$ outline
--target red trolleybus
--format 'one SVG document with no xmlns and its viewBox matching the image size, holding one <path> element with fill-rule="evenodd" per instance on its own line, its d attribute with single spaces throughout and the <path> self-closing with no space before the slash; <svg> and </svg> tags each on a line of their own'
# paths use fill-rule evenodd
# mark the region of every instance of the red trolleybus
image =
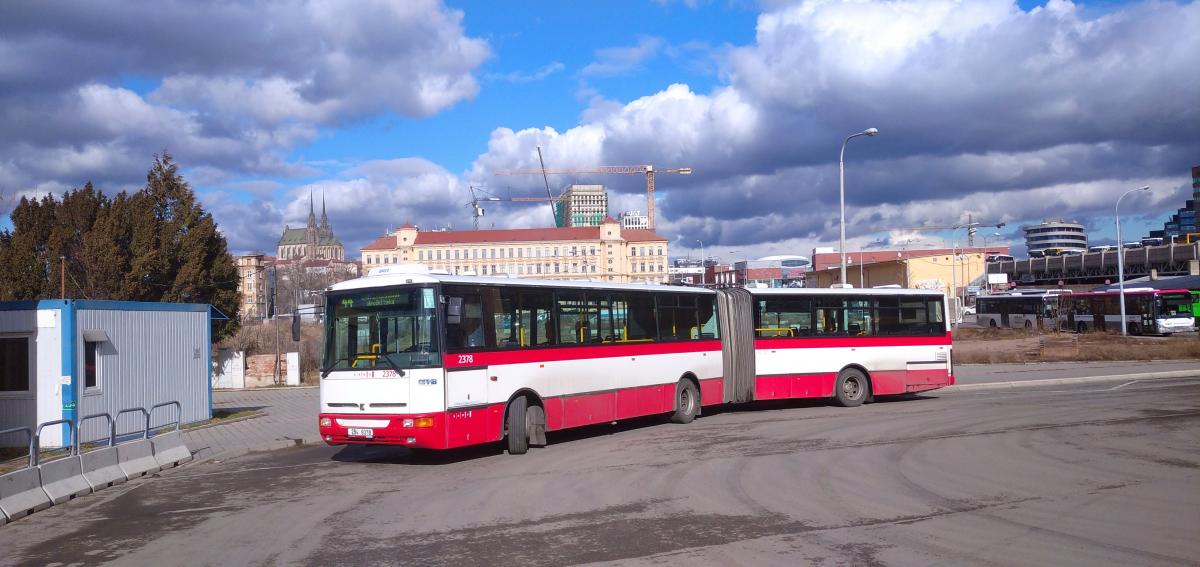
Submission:
<svg viewBox="0 0 1200 567">
<path fill-rule="evenodd" d="M 950 384 L 950 348 L 942 295 L 906 290 L 709 290 L 697 288 L 457 276 L 400 272 L 398 268 L 376 268 L 370 276 L 336 284 L 327 292 L 326 334 L 321 386 L 320 432 L 328 444 L 394 444 L 417 448 L 445 449 L 506 440 L 510 453 L 524 453 L 530 444 L 544 445 L 546 431 L 668 413 L 674 422 L 688 423 L 707 405 L 789 397 L 830 397 L 845 405 L 857 405 L 875 395 L 920 391 Z"/>
</svg>

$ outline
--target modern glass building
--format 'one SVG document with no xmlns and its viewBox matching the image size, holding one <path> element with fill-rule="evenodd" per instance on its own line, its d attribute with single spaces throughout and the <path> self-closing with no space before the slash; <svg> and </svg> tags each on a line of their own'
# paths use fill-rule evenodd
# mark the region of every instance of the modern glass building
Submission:
<svg viewBox="0 0 1200 567">
<path fill-rule="evenodd" d="M 1088 245 L 1088 239 L 1084 225 L 1076 222 L 1063 219 L 1045 219 L 1040 224 L 1022 227 L 1027 249 L 1031 256 L 1040 256 L 1045 254 L 1048 249 L 1054 249 L 1058 252 L 1075 253 L 1083 253 L 1087 251 Z"/>
</svg>

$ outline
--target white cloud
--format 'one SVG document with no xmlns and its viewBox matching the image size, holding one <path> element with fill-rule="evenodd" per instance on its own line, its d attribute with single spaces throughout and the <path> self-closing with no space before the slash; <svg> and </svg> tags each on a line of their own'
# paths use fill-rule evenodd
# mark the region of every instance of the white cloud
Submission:
<svg viewBox="0 0 1200 567">
<path fill-rule="evenodd" d="M 628 73 L 636 69 L 644 62 L 658 55 L 663 48 L 664 42 L 660 37 L 641 37 L 635 45 L 629 46 L 598 49 L 595 53 L 595 61 L 587 65 L 580 71 L 583 76 L 614 76 Z"/>
<path fill-rule="evenodd" d="M 552 75 L 560 72 L 565 69 L 565 65 L 560 62 L 555 61 L 545 65 L 531 72 L 525 72 L 517 71 L 501 74 L 492 74 L 488 76 L 489 79 L 502 81 L 512 83 L 528 83 L 541 81 Z"/>
</svg>

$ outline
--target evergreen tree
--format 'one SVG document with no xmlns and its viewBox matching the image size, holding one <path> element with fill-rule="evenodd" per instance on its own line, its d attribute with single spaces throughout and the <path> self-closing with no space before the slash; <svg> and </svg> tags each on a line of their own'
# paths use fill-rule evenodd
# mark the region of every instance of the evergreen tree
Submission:
<svg viewBox="0 0 1200 567">
<path fill-rule="evenodd" d="M 39 201 L 23 198 L 11 214 L 13 229 L 0 234 L 0 300 L 27 300 L 60 296 L 59 256 L 67 258 L 67 296 L 97 299 L 209 303 L 232 319 L 215 326 L 214 340 L 235 332 L 239 322 L 238 276 L 236 266 L 210 213 L 204 211 L 168 153 L 164 152 L 149 170 L 145 188 L 130 195 L 123 193 L 109 199 L 87 182 L 83 188 L 65 193 L 60 201 L 49 195 Z"/>
</svg>

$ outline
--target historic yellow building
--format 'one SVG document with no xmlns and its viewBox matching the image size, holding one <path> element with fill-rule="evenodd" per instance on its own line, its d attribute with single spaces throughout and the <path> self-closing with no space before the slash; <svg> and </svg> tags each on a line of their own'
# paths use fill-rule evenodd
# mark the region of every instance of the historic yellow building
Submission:
<svg viewBox="0 0 1200 567">
<path fill-rule="evenodd" d="M 667 283 L 667 240 L 649 229 L 622 230 L 618 222 L 609 217 L 600 226 L 584 227 L 451 231 L 423 231 L 410 224 L 379 238 L 361 250 L 364 270 L 394 264 L 424 264 L 432 269 L 460 275 L 509 276 L 529 278 L 609 281 L 623 283 Z"/>
</svg>

